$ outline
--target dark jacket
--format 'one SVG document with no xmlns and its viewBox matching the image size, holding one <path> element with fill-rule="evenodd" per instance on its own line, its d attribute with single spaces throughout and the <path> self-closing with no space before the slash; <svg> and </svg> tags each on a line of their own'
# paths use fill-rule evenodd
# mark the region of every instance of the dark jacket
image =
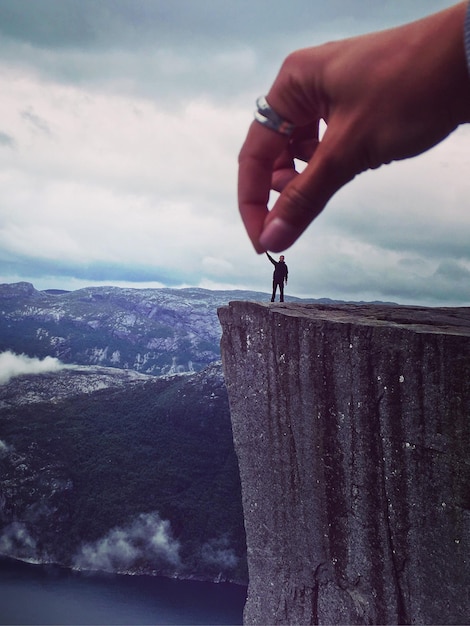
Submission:
<svg viewBox="0 0 470 626">
<path fill-rule="evenodd" d="M 277 282 L 277 283 L 281 283 L 285 281 L 287 282 L 288 274 L 288 267 L 284 261 L 276 261 L 272 258 L 268 252 L 265 253 L 271 262 L 275 267 L 273 274 L 273 280 Z"/>
</svg>

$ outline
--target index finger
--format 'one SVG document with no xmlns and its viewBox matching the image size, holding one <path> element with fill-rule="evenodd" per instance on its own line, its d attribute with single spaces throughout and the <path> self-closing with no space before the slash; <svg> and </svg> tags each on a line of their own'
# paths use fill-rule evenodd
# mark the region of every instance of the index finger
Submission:
<svg viewBox="0 0 470 626">
<path fill-rule="evenodd" d="M 287 136 L 279 134 L 263 126 L 257 122 L 253 120 L 239 155 L 238 186 L 238 196 L 239 210 L 248 235 L 256 251 L 260 254 L 266 250 L 259 244 L 259 238 L 264 226 L 265 219 L 268 213 L 268 204 L 274 165 L 279 156 L 283 153 L 289 140 Z"/>
</svg>

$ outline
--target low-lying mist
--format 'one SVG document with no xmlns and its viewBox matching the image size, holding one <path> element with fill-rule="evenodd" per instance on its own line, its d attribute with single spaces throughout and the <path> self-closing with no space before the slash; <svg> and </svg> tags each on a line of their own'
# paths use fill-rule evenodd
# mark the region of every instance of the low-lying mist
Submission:
<svg viewBox="0 0 470 626">
<path fill-rule="evenodd" d="M 28 356 L 23 354 L 18 355 L 10 351 L 0 352 L 0 384 L 7 384 L 12 378 L 23 375 L 40 374 L 47 372 L 56 372 L 68 367 L 56 358 L 48 356 L 43 359 Z"/>
</svg>

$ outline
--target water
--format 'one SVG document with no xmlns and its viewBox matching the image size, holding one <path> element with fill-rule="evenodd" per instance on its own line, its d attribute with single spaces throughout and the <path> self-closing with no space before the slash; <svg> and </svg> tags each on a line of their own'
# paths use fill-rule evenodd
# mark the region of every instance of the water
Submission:
<svg viewBox="0 0 470 626">
<path fill-rule="evenodd" d="M 168 625 L 241 624 L 246 592 L 246 587 L 223 583 L 217 584 L 192 581 L 182 581 L 146 576 L 83 575 L 60 568 L 30 565 L 0 558 L 0 624 L 21 625 L 80 625 L 139 624 Z"/>
</svg>

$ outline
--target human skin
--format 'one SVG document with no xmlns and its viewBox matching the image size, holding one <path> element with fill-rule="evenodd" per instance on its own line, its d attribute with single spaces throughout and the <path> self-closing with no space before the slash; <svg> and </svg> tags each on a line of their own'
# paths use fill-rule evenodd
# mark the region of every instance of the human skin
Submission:
<svg viewBox="0 0 470 626">
<path fill-rule="evenodd" d="M 295 124 L 296 129 L 289 139 L 253 121 L 239 155 L 238 197 L 240 213 L 249 237 L 258 254 L 268 250 L 279 253 L 291 246 L 323 209 L 334 193 L 364 170 L 377 168 L 384 164 L 418 155 L 441 141 L 460 125 L 470 121 L 470 81 L 464 49 L 464 22 L 467 6 L 465 2 L 420 20 L 392 29 L 296 51 L 286 58 L 266 98 L 271 107 L 285 119 Z M 267 206 L 271 188 L 281 194 L 270 211 Z M 308 162 L 302 173 L 295 172 L 294 158 Z M 320 119 L 328 124 L 322 140 L 317 140 Z"/>
</svg>

